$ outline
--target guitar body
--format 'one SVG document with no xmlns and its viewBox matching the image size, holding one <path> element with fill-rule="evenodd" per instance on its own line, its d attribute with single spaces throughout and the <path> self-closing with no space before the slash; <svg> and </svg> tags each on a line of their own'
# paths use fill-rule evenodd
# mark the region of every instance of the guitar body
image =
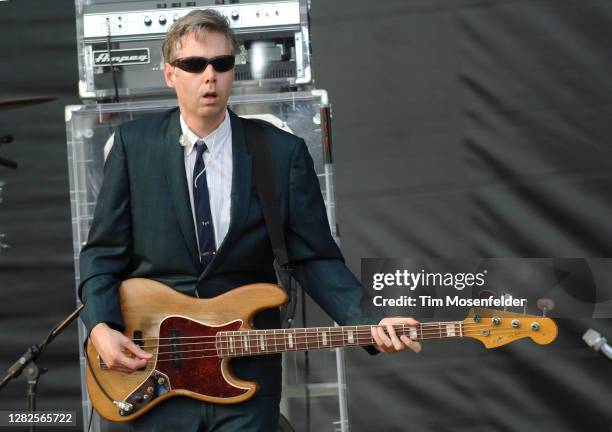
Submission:
<svg viewBox="0 0 612 432">
<path fill-rule="evenodd" d="M 124 334 L 138 343 L 142 339 L 143 348 L 154 355 L 145 369 L 129 373 L 124 373 L 104 367 L 91 340 L 87 344 L 88 362 L 86 376 L 89 397 L 100 416 L 112 421 L 130 421 L 142 415 L 165 399 L 179 395 L 210 402 L 226 404 L 242 402 L 252 397 L 257 391 L 256 383 L 242 380 L 234 376 L 229 367 L 229 358 L 219 357 L 214 336 L 219 332 L 250 330 L 254 315 L 260 310 L 280 306 L 286 302 L 286 293 L 274 284 L 253 284 L 234 289 L 223 295 L 209 299 L 199 299 L 182 294 L 161 283 L 147 279 L 131 279 L 123 282 L 119 288 L 122 313 L 126 327 Z"/>
</svg>

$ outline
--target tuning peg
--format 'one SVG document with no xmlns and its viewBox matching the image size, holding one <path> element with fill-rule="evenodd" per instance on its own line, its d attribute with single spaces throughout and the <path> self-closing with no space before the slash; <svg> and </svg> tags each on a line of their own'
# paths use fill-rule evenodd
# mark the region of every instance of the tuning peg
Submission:
<svg viewBox="0 0 612 432">
<path fill-rule="evenodd" d="M 537 308 L 542 311 L 542 317 L 546 317 L 547 312 L 553 310 L 555 305 L 554 301 L 551 299 L 546 298 L 542 298 L 537 301 Z"/>
</svg>

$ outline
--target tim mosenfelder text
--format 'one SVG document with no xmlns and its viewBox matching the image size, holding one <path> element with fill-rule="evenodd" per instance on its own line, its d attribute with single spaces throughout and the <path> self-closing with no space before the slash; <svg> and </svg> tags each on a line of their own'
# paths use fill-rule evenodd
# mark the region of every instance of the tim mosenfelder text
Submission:
<svg viewBox="0 0 612 432">
<path fill-rule="evenodd" d="M 375 273 L 373 277 L 372 288 L 378 291 L 390 286 L 408 288 L 413 291 L 420 286 L 425 287 L 452 287 L 459 291 L 469 287 L 484 287 L 487 270 L 477 273 L 464 272 L 458 273 L 439 273 L 427 272 L 423 269 L 418 272 L 413 272 L 399 269 L 391 273 Z M 521 298 L 515 298 L 507 294 L 500 297 L 489 296 L 485 298 L 464 298 L 457 295 L 453 296 L 448 295 L 443 298 L 438 298 L 428 295 L 403 295 L 389 299 L 379 295 L 373 297 L 373 304 L 378 307 L 419 306 L 484 307 L 518 307 L 526 305 L 527 299 Z"/>
</svg>

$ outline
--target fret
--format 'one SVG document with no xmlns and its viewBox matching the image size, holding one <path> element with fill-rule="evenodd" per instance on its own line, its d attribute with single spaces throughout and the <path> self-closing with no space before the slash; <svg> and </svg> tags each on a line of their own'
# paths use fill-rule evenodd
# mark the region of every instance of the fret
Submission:
<svg viewBox="0 0 612 432">
<path fill-rule="evenodd" d="M 463 337 L 463 324 L 462 322 L 458 322 L 458 325 L 460 333 L 460 337 Z"/>
<path fill-rule="evenodd" d="M 246 333 L 243 333 L 242 336 L 242 347 L 244 348 L 244 352 L 251 352 L 251 350 L 249 348 L 249 338 Z"/>
<path fill-rule="evenodd" d="M 295 331 L 302 334 L 300 334 L 300 338 L 302 345 L 302 349 L 307 350 L 309 349 L 308 336 L 308 329 L 304 328 L 300 329 Z"/>
<path fill-rule="evenodd" d="M 218 333 L 215 338 L 215 347 L 217 351 L 217 355 L 221 357 L 225 357 L 226 353 L 225 355 L 223 344 L 223 335 L 220 333 Z"/>
<path fill-rule="evenodd" d="M 286 339 L 285 339 L 283 331 L 279 329 L 280 330 L 274 330 L 275 339 L 277 342 L 277 347 L 280 352 L 284 352 L 287 351 Z"/>
<path fill-rule="evenodd" d="M 341 335 L 342 333 L 342 338 L 338 345 L 340 347 L 347 346 L 349 343 L 349 331 L 348 327 L 339 327 L 340 331 Z"/>
<path fill-rule="evenodd" d="M 243 340 L 243 336 L 244 332 L 242 331 L 237 331 L 233 334 L 235 334 L 236 346 L 236 350 L 238 355 L 248 355 L 248 353 L 244 346 Z"/>
<path fill-rule="evenodd" d="M 306 336 L 306 345 L 308 349 L 315 349 L 318 345 L 318 339 L 316 333 L 316 328 L 313 332 L 313 329 L 307 329 L 305 330 Z"/>
<path fill-rule="evenodd" d="M 306 337 L 306 329 L 295 329 L 295 344 L 297 349 L 301 351 L 309 349 L 308 348 L 308 343 Z"/>
<path fill-rule="evenodd" d="M 312 328 L 307 330 L 308 334 L 309 334 L 308 339 L 308 345 L 310 349 L 317 349 L 320 347 L 320 343 L 317 328 Z"/>
<path fill-rule="evenodd" d="M 372 328 L 376 326 L 371 325 L 373 326 L 368 326 L 369 331 L 368 331 L 367 335 L 367 339 L 366 340 L 368 344 L 375 344 L 375 341 L 373 336 L 372 335 Z"/>
<path fill-rule="evenodd" d="M 235 353 L 234 348 L 234 338 L 231 333 L 229 335 L 228 333 L 229 345 L 229 351 L 232 355 L 233 354 Z"/>
<path fill-rule="evenodd" d="M 369 340 L 371 339 L 371 327 L 369 326 L 357 326 L 356 329 L 356 345 L 365 345 L 369 344 Z"/>
<path fill-rule="evenodd" d="M 273 330 L 266 330 L 265 332 L 266 350 L 269 354 L 270 353 L 278 352 L 278 345 L 276 339 L 275 334 Z"/>
<path fill-rule="evenodd" d="M 419 324 L 418 326 L 418 330 L 419 329 L 421 333 L 420 340 L 424 340 L 423 331 L 423 325 Z"/>
<path fill-rule="evenodd" d="M 330 347 L 340 347 L 344 346 L 344 334 L 343 327 L 328 327 L 329 331 Z"/>
<path fill-rule="evenodd" d="M 254 343 L 253 335 L 253 331 L 249 331 L 247 330 L 242 332 L 244 337 L 245 335 L 246 337 L 246 344 L 248 348 L 248 350 L 246 350 L 247 354 L 248 355 L 257 354 L 258 350 L 257 351 L 256 346 Z"/>
<path fill-rule="evenodd" d="M 276 338 L 276 336 L 273 329 L 265 331 L 267 332 L 266 333 L 267 351 L 270 353 L 274 353 L 278 351 L 278 344 Z"/>
<path fill-rule="evenodd" d="M 233 343 L 233 350 L 235 355 L 240 355 L 241 353 L 241 349 L 240 351 L 241 345 L 241 341 L 239 335 L 235 332 L 231 332 L 231 335 Z"/>
</svg>

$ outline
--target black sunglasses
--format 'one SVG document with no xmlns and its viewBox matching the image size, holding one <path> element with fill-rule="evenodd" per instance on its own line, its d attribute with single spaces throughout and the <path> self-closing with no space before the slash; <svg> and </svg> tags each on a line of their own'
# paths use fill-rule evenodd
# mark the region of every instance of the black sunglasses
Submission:
<svg viewBox="0 0 612 432">
<path fill-rule="evenodd" d="M 170 63 L 171 65 L 179 68 L 187 72 L 194 73 L 200 73 L 206 69 L 210 63 L 216 72 L 226 72 L 232 69 L 235 63 L 235 57 L 232 55 L 224 55 L 222 56 L 214 57 L 209 59 L 205 57 L 199 57 L 197 56 L 181 58 L 175 60 Z"/>
</svg>

